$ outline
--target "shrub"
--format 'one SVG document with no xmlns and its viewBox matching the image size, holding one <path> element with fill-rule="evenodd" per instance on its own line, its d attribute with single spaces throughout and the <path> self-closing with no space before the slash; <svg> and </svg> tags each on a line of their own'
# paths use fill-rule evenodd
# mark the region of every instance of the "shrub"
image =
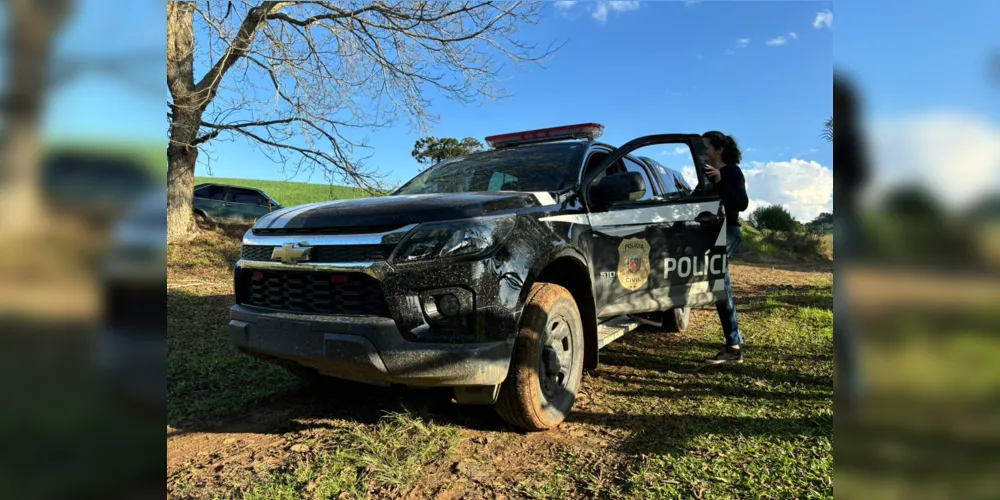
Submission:
<svg viewBox="0 0 1000 500">
<path fill-rule="evenodd" d="M 830 250 L 824 247 L 824 237 L 815 234 L 804 230 L 792 231 L 757 230 L 745 225 L 741 227 L 742 242 L 736 254 L 740 258 L 752 261 L 759 259 L 766 261 L 808 262 L 828 261 L 832 258 Z"/>
<path fill-rule="evenodd" d="M 749 216 L 751 223 L 756 229 L 779 231 L 793 231 L 802 225 L 781 205 L 770 205 L 756 208 Z"/>
</svg>

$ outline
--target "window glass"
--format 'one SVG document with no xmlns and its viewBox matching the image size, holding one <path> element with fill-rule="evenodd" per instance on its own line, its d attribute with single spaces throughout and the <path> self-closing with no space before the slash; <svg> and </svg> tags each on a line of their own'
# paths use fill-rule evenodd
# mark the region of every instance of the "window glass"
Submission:
<svg viewBox="0 0 1000 500">
<path fill-rule="evenodd" d="M 680 173 L 665 167 L 657 161 L 650 158 L 643 158 L 652 168 L 659 177 L 663 188 L 663 198 L 669 200 L 680 199 L 691 195 L 691 189 L 683 178 Z"/>
<path fill-rule="evenodd" d="M 222 200 L 224 196 L 225 192 L 224 187 L 212 185 L 201 188 L 195 192 L 195 197 L 217 200 Z"/>
<path fill-rule="evenodd" d="M 500 172 L 494 172 L 490 178 L 490 179 L 487 191 L 517 191 L 517 177 L 512 175 Z"/>
<path fill-rule="evenodd" d="M 683 179 L 682 175 L 676 172 L 673 172 L 672 175 L 674 179 L 674 188 L 680 197 L 685 197 L 690 196 L 692 190 L 686 181 Z"/>
<path fill-rule="evenodd" d="M 230 189 L 228 199 L 235 203 L 239 203 L 257 205 L 261 205 L 264 198 L 254 191 L 239 189 Z"/>
<path fill-rule="evenodd" d="M 585 148 L 583 144 L 573 142 L 526 146 L 485 151 L 443 161 L 418 175 L 394 193 L 398 195 L 506 190 L 529 191 L 560 191 L 573 184 L 577 177 Z"/>
</svg>

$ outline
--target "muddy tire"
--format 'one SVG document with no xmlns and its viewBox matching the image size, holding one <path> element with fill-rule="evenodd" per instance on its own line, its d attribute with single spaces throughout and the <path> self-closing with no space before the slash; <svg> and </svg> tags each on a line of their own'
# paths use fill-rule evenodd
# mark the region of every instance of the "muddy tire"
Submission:
<svg viewBox="0 0 1000 500">
<path fill-rule="evenodd" d="M 690 311 L 689 307 L 671 309 L 671 310 L 663 312 L 663 331 L 670 333 L 677 333 L 682 332 L 689 326 Z"/>
<path fill-rule="evenodd" d="M 584 345 L 583 324 L 575 301 L 569 291 L 558 285 L 547 283 L 536 283 L 530 290 L 515 343 L 509 373 L 501 387 L 495 407 L 500 416 L 508 423 L 523 430 L 536 431 L 551 429 L 563 421 L 570 412 L 580 385 L 583 369 Z"/>
</svg>

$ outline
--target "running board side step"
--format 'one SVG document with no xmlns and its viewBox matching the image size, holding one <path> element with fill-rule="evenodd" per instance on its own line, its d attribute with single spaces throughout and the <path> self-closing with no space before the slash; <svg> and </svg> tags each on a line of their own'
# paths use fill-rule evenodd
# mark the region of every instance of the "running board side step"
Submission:
<svg viewBox="0 0 1000 500">
<path fill-rule="evenodd" d="M 638 328 L 642 323 L 626 316 L 620 316 L 598 325 L 597 343 L 598 349 L 602 348 L 626 334 Z"/>
<path fill-rule="evenodd" d="M 628 318 L 633 321 L 639 322 L 639 323 L 651 326 L 658 328 L 663 326 L 663 321 L 657 321 L 649 319 L 636 315 L 629 315 Z M 663 317 L 661 312 L 660 318 Z"/>
</svg>

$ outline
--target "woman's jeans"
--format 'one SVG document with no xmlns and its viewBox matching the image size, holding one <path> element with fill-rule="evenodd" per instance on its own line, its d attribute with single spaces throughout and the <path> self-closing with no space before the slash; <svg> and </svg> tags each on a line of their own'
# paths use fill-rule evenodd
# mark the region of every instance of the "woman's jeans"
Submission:
<svg viewBox="0 0 1000 500">
<path fill-rule="evenodd" d="M 861 388 L 861 376 L 858 364 L 856 337 L 858 328 L 854 320 L 847 293 L 844 287 L 847 282 L 846 277 L 840 277 L 835 287 L 833 304 L 834 326 L 833 337 L 834 345 L 835 373 L 838 395 L 845 394 L 848 403 L 852 403 L 859 397 Z M 839 214 L 834 219 L 834 255 L 842 269 L 851 265 L 858 256 L 861 233 L 859 217 L 852 211 L 845 211 L 844 215 Z"/>
<path fill-rule="evenodd" d="M 733 298 L 733 292 L 729 270 L 729 264 L 736 249 L 742 241 L 740 226 L 726 226 L 726 261 L 724 273 L 724 283 L 726 295 L 726 300 L 717 302 L 717 310 L 723 330 L 725 341 L 727 346 L 743 345 L 744 342 L 739 330 L 737 315 Z"/>
</svg>

